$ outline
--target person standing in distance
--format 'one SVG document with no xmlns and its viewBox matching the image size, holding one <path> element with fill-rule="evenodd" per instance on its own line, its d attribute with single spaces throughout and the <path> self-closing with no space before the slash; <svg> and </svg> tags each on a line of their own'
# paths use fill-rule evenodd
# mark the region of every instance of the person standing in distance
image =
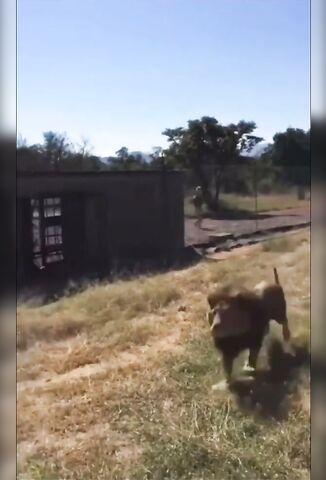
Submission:
<svg viewBox="0 0 326 480">
<path fill-rule="evenodd" d="M 195 190 L 195 194 L 192 199 L 195 209 L 197 220 L 196 218 L 195 225 L 201 228 L 202 222 L 202 218 L 203 214 L 202 210 L 204 201 L 202 192 L 202 188 L 198 185 Z"/>
</svg>

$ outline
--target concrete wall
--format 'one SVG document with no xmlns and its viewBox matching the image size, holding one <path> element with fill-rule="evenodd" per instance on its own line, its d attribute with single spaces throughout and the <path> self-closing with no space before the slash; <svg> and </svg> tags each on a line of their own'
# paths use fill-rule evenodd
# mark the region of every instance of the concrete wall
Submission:
<svg viewBox="0 0 326 480">
<path fill-rule="evenodd" d="M 28 174 L 17 176 L 17 196 L 19 200 L 42 196 L 60 196 L 62 200 L 62 217 L 64 252 L 67 265 L 69 271 L 76 271 L 81 268 L 85 270 L 100 266 L 105 269 L 109 268 L 114 259 L 153 256 L 180 250 L 184 245 L 183 178 L 182 172 L 113 172 L 115 173 Z M 18 207 L 23 218 L 26 214 L 26 205 L 20 201 L 19 205 L 25 205 L 25 210 Z M 24 250 L 25 240 L 21 239 L 20 246 Z M 25 257 L 22 250 L 20 257 Z"/>
</svg>

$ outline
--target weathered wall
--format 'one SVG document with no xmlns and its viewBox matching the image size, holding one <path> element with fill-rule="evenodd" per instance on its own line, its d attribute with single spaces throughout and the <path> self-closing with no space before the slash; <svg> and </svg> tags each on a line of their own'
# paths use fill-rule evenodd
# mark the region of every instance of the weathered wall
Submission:
<svg viewBox="0 0 326 480">
<path fill-rule="evenodd" d="M 84 212 L 85 228 L 84 246 L 85 252 L 84 259 L 86 268 L 92 268 L 93 265 L 97 265 L 104 264 L 105 267 L 109 262 L 107 248 L 105 248 L 106 242 L 106 235 L 107 225 L 105 220 L 104 201 L 104 197 L 100 195 L 93 195 L 85 197 L 85 208 Z"/>
<path fill-rule="evenodd" d="M 108 220 L 108 239 L 111 246 L 121 251 L 131 249 L 138 249 L 149 252 L 156 249 L 168 250 L 184 247 L 184 231 L 183 198 L 182 184 L 179 177 L 161 175 L 154 179 L 144 177 L 139 181 L 130 183 L 124 190 L 122 197 L 113 187 L 106 195 Z"/>
<path fill-rule="evenodd" d="M 85 199 L 83 195 L 74 194 L 70 195 L 62 196 L 62 220 L 63 242 L 63 253 L 68 270 L 75 271 L 83 270 L 83 266 L 87 257 L 87 253 L 85 238 L 86 234 L 85 215 Z"/>
<path fill-rule="evenodd" d="M 115 259 L 153 256 L 182 249 L 184 245 L 183 182 L 182 172 L 127 172 L 129 173 L 89 174 L 41 174 L 18 176 L 17 183 L 17 198 L 31 198 L 39 195 L 58 196 L 62 197 L 62 214 L 64 253 L 68 269 L 72 271 L 85 270 L 100 267 L 107 270 Z"/>
</svg>

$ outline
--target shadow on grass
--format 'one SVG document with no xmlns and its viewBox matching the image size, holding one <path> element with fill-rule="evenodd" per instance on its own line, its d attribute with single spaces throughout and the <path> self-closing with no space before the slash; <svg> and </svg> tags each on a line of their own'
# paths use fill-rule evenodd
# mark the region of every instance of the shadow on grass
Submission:
<svg viewBox="0 0 326 480">
<path fill-rule="evenodd" d="M 170 254 L 159 253 L 152 257 L 134 258 L 123 258 L 112 267 L 103 272 L 73 274 L 68 269 L 61 274 L 54 275 L 51 271 L 47 272 L 46 270 L 38 272 L 25 283 L 17 286 L 17 295 L 19 303 L 30 302 L 34 299 L 38 299 L 38 305 L 47 304 L 56 301 L 62 297 L 69 297 L 81 292 L 92 286 L 102 282 L 107 283 L 113 283 L 119 280 L 134 280 L 143 276 L 152 276 L 173 271 L 179 271 L 199 263 L 203 258 L 202 254 L 190 246 L 186 246 Z"/>
<path fill-rule="evenodd" d="M 292 396 L 295 394 L 300 383 L 301 377 L 304 370 L 308 371 L 310 366 L 310 354 L 306 346 L 293 345 L 294 354 L 293 356 L 284 352 L 281 342 L 275 339 L 271 342 L 268 352 L 268 356 L 270 369 L 263 371 L 257 371 L 254 379 L 247 381 L 235 380 L 230 387 L 230 391 L 235 394 L 236 399 L 240 407 L 247 411 L 258 414 L 264 417 L 272 417 L 278 420 L 283 420 L 287 418 Z"/>
</svg>

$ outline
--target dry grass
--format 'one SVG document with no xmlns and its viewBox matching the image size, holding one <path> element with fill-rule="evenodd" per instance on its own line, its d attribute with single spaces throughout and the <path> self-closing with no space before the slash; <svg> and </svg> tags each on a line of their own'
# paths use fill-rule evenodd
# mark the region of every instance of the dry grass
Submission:
<svg viewBox="0 0 326 480">
<path fill-rule="evenodd" d="M 257 205 L 258 212 L 263 212 L 275 210 L 280 210 L 292 208 L 306 207 L 310 207 L 310 198 L 309 194 L 305 200 L 298 200 L 297 193 L 294 191 L 289 193 L 265 194 L 258 194 Z M 255 201 L 254 197 L 234 194 L 221 194 L 220 198 L 223 203 L 223 206 L 231 210 L 237 210 L 251 212 L 255 212 Z M 185 214 L 187 217 L 191 217 L 195 216 L 195 211 L 190 197 L 185 199 Z"/>
<path fill-rule="evenodd" d="M 298 200 L 296 192 L 291 193 L 277 194 L 259 194 L 258 196 L 257 203 L 258 211 L 262 212 L 272 210 L 278 210 L 282 209 L 302 207 L 310 205 L 310 199 Z M 237 208 L 244 210 L 254 211 L 255 207 L 255 201 L 253 197 L 236 195 L 232 194 L 222 194 L 222 200 L 229 206 L 233 208 Z"/>
<path fill-rule="evenodd" d="M 309 342 L 309 237 L 306 231 L 290 237 L 281 247 L 275 243 L 266 250 L 262 248 L 253 255 L 230 257 L 227 261 L 204 263 L 184 270 L 135 280 L 94 286 L 70 298 L 64 298 L 50 305 L 36 308 L 21 305 L 18 310 L 18 462 L 20 479 L 197 479 L 305 479 L 309 477 L 309 374 L 299 363 Z M 267 348 L 260 358 L 261 371 L 249 391 L 215 392 L 210 388 L 222 375 L 219 359 L 213 348 L 205 318 L 207 289 L 216 284 L 232 281 L 251 286 L 263 279 L 272 279 L 272 265 L 277 266 L 289 302 L 289 315 L 298 354 L 298 364 L 286 366 L 286 357 L 282 365 L 282 379 L 278 374 L 281 352 L 271 355 L 273 377 L 265 369 Z M 276 337 L 280 334 L 276 326 L 271 333 Z"/>
</svg>

